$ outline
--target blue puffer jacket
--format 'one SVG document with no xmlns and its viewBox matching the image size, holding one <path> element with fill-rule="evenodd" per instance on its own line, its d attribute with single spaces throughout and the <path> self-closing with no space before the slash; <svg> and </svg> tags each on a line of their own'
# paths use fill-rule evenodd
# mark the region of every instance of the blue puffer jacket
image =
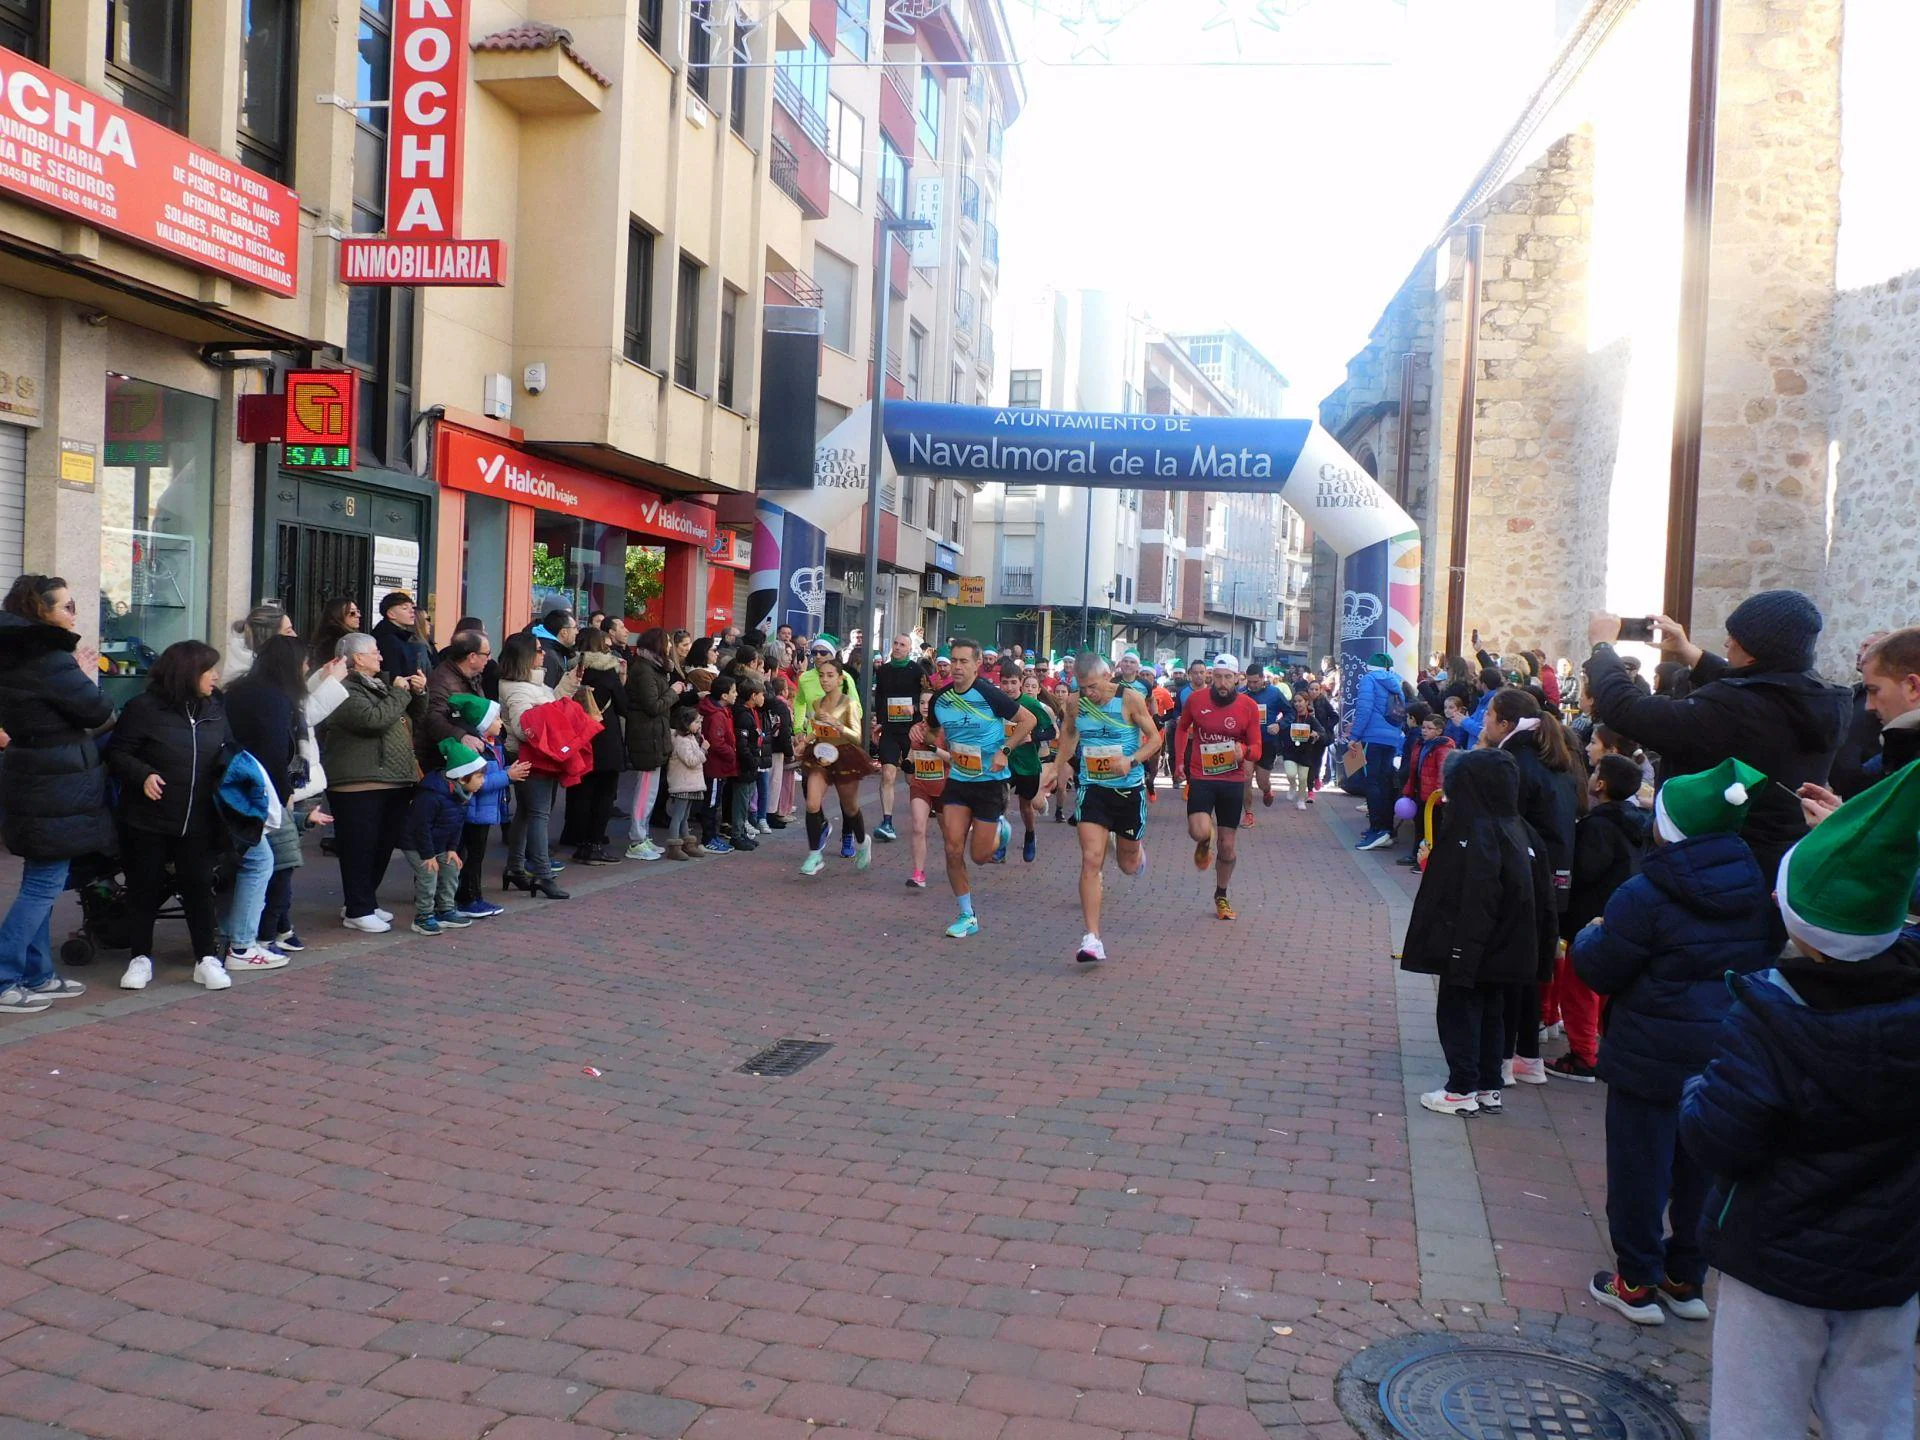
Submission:
<svg viewBox="0 0 1920 1440">
<path fill-rule="evenodd" d="M 1470 714 L 1461 724 L 1467 738 L 1462 748 L 1469 749 L 1477 746 L 1484 727 L 1486 717 L 1494 692 L 1489 691 L 1481 695 L 1477 704 Z"/>
<path fill-rule="evenodd" d="M 1811 1308 L 1850 1310 L 1896 1306 L 1920 1291 L 1920 947 L 1903 940 L 1873 960 L 1850 964 L 1786 960 L 1778 970 L 1728 981 L 1737 1002 L 1721 1032 L 1719 1055 L 1688 1087 L 1681 1108 L 1681 1141 L 1716 1177 L 1704 1213 L 1702 1240 L 1712 1265 L 1770 1295 Z"/>
<path fill-rule="evenodd" d="M 502 746 L 497 742 L 487 747 L 487 766 L 481 788 L 468 799 L 464 823 L 489 826 L 505 824 L 510 818 L 510 781 L 506 771 L 506 762 Z"/>
<path fill-rule="evenodd" d="M 1599 1075 L 1609 1083 L 1650 1101 L 1676 1103 L 1687 1080 L 1702 1071 L 1715 1053 L 1720 1026 L 1732 1003 L 1724 980 L 1729 971 L 1744 974 L 1764 968 L 1778 952 L 1769 944 L 1770 890 L 1746 844 L 1736 835 L 1708 834 L 1651 850 L 1640 873 L 1624 882 L 1606 904 L 1602 925 L 1585 927 L 1574 939 L 1571 959 L 1579 977 L 1600 994 L 1613 997 L 1599 1054 Z"/>
<path fill-rule="evenodd" d="M 1362 745 L 1389 745 L 1398 752 L 1404 741 L 1404 699 L 1399 679 L 1388 669 L 1374 668 L 1366 671 L 1356 686 L 1351 738 Z M 1394 708 L 1401 710 L 1401 719 L 1398 724 L 1389 717 Z"/>
</svg>

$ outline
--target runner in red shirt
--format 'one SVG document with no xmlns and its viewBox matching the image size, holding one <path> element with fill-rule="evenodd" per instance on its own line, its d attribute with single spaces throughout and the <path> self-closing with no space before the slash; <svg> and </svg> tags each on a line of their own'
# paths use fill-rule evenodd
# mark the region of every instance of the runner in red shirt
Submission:
<svg viewBox="0 0 1920 1440">
<path fill-rule="evenodd" d="M 1172 749 L 1176 781 L 1186 778 L 1189 834 L 1195 840 L 1194 865 L 1204 871 L 1212 860 L 1217 835 L 1218 855 L 1214 901 L 1219 920 L 1236 919 L 1226 894 L 1237 859 L 1237 841 L 1251 764 L 1261 756 L 1262 706 L 1239 689 L 1240 665 L 1235 657 L 1223 653 L 1213 663 L 1209 687 L 1192 691 L 1175 725 Z"/>
</svg>

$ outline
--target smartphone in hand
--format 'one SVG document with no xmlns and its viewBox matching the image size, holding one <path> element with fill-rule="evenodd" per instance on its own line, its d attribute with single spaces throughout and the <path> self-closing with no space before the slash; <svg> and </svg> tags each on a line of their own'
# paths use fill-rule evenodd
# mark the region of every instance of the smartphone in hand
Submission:
<svg viewBox="0 0 1920 1440">
<path fill-rule="evenodd" d="M 1653 617 L 1633 617 L 1621 619 L 1618 630 L 1618 640 L 1656 645 L 1660 643 L 1659 629 Z"/>
</svg>

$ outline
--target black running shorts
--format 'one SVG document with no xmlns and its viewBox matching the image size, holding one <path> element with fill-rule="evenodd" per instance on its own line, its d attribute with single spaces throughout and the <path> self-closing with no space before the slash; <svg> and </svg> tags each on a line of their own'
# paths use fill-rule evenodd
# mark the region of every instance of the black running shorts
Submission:
<svg viewBox="0 0 1920 1440">
<path fill-rule="evenodd" d="M 1219 826 L 1227 828 L 1240 828 L 1244 806 L 1246 781 L 1242 779 L 1220 780 L 1195 779 L 1190 777 L 1187 786 L 1187 811 L 1189 815 L 1204 813 L 1212 815 Z"/>
<path fill-rule="evenodd" d="M 1080 790 L 1076 819 L 1077 823 L 1097 825 L 1110 831 L 1120 838 L 1136 842 L 1143 836 L 1145 821 L 1145 800 L 1143 787 L 1119 789 L 1095 785 L 1083 785 Z"/>
<path fill-rule="evenodd" d="M 994 822 L 1003 817 L 1006 811 L 1008 787 L 1006 781 L 960 781 L 949 778 L 942 793 L 942 809 L 957 807 L 969 810 L 975 823 Z"/>
</svg>

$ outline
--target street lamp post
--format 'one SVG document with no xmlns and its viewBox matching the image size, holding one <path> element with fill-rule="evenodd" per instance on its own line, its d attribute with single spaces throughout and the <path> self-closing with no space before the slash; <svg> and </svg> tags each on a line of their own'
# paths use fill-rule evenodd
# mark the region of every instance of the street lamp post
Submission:
<svg viewBox="0 0 1920 1440">
<path fill-rule="evenodd" d="M 878 556 L 883 465 L 883 409 L 885 400 L 887 340 L 890 303 L 891 240 L 898 234 L 931 231 L 934 225 L 920 218 L 886 218 L 879 223 L 880 236 L 874 276 L 873 391 L 871 406 L 863 605 L 867 613 L 866 642 L 862 649 L 859 683 L 862 704 L 871 707 L 875 652 L 880 640 L 874 615 L 879 591 Z"/>
</svg>

